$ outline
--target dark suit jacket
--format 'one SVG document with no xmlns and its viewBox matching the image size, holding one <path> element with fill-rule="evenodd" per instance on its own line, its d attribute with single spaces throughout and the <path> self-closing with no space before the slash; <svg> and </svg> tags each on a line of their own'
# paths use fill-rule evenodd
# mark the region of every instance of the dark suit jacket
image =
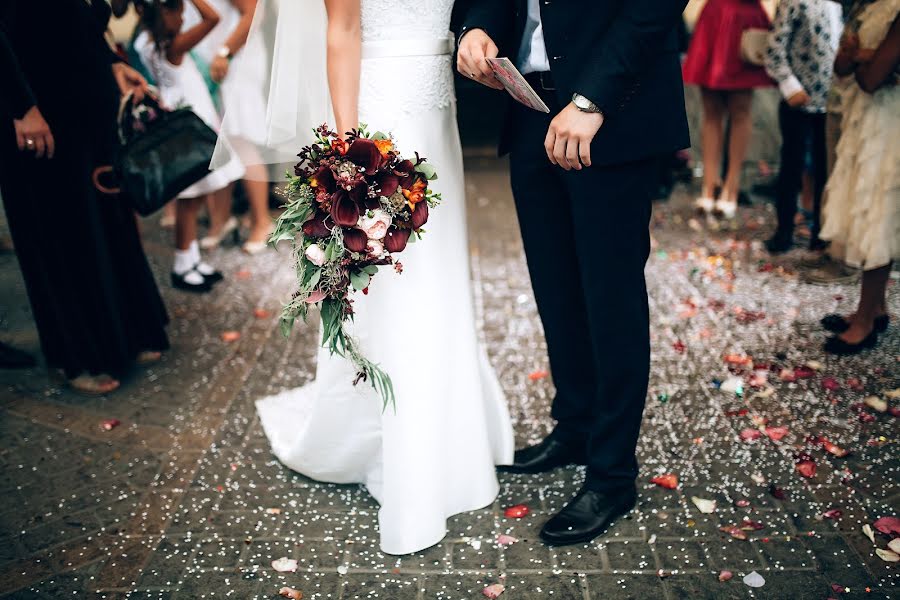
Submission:
<svg viewBox="0 0 900 600">
<path fill-rule="evenodd" d="M 683 0 L 541 0 L 540 5 L 545 42 L 560 106 L 566 106 L 575 91 L 590 99 L 604 111 L 605 121 L 592 146 L 592 159 L 597 164 L 619 164 L 676 151 L 690 145 L 685 109 L 678 42 L 678 25 L 687 2 Z M 500 47 L 500 56 L 517 57 L 527 18 L 527 0 L 465 0 L 458 8 L 462 35 L 474 28 L 484 29 Z"/>
</svg>

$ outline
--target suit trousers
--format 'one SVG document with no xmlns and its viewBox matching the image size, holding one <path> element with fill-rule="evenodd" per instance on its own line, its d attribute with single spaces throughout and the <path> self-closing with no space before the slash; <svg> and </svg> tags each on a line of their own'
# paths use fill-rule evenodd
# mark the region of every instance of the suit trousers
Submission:
<svg viewBox="0 0 900 600">
<path fill-rule="evenodd" d="M 553 435 L 584 446 L 588 457 L 587 488 L 601 490 L 633 485 L 638 469 L 635 453 L 648 386 L 650 355 L 648 298 L 644 270 L 650 251 L 649 225 L 659 157 L 613 166 L 593 166 L 570 172 L 550 163 L 543 144 L 551 120 L 561 109 L 551 92 L 538 90 L 552 112 L 546 115 L 515 103 L 509 122 L 511 182 L 537 305 L 544 327 L 553 379 L 557 392 L 551 413 L 557 424 Z"/>
</svg>

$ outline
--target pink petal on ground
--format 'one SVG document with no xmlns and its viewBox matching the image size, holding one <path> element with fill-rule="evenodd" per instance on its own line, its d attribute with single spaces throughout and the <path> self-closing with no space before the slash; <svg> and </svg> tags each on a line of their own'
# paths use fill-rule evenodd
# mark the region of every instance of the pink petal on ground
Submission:
<svg viewBox="0 0 900 600">
<path fill-rule="evenodd" d="M 774 441 L 779 441 L 789 433 L 788 427 L 784 426 L 778 426 L 776 427 L 766 427 L 765 432 L 768 437 Z"/>
<path fill-rule="evenodd" d="M 873 523 L 873 527 L 882 533 L 890 535 L 893 534 L 900 534 L 900 518 L 894 517 L 883 517 Z"/>
<path fill-rule="evenodd" d="M 521 505 L 516 505 L 506 508 L 504 513 L 507 518 L 513 518 L 518 519 L 523 518 L 530 514 L 530 508 L 523 504 L 519 504 Z"/>
<path fill-rule="evenodd" d="M 482 594 L 486 597 L 490 599 L 495 599 L 505 592 L 505 586 L 501 584 L 493 584 L 488 586 L 483 589 Z"/>
<path fill-rule="evenodd" d="M 816 464 L 811 460 L 802 460 L 798 462 L 795 468 L 803 477 L 810 478 L 814 477 L 816 473 Z"/>
<path fill-rule="evenodd" d="M 751 441 L 759 439 L 763 434 L 758 429 L 750 428 L 744 428 L 740 433 L 740 438 L 744 441 Z"/>
<path fill-rule="evenodd" d="M 730 571 L 726 570 L 722 570 L 718 576 L 718 580 L 721 582 L 725 582 L 731 580 L 733 577 L 733 573 Z"/>
</svg>

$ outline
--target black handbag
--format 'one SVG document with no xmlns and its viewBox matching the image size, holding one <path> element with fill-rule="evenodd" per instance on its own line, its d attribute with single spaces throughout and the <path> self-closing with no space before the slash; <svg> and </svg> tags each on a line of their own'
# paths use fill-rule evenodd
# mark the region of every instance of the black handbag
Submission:
<svg viewBox="0 0 900 600">
<path fill-rule="evenodd" d="M 119 114 L 119 130 L 120 146 L 113 165 L 97 169 L 94 174 L 94 184 L 103 192 L 113 194 L 120 193 L 131 202 L 135 211 L 143 216 L 151 215 L 183 191 L 209 174 L 209 165 L 216 146 L 218 135 L 199 117 L 189 109 L 185 108 L 169 111 L 162 108 L 152 96 L 148 95 L 138 104 L 130 94 L 123 99 Z M 112 171 L 118 183 L 118 188 L 106 187 L 100 183 L 100 177 Z"/>
</svg>

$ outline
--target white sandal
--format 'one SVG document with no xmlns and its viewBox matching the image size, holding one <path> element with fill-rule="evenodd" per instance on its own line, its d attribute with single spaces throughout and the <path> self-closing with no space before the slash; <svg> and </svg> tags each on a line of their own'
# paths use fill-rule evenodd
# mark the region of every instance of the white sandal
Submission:
<svg viewBox="0 0 900 600">
<path fill-rule="evenodd" d="M 234 234 L 237 232 L 239 225 L 238 220 L 232 215 L 226 222 L 219 233 L 215 235 L 209 234 L 199 240 L 199 247 L 204 250 L 209 250 L 218 247 L 227 236 Z"/>
<path fill-rule="evenodd" d="M 699 197 L 695 200 L 694 205 L 697 211 L 707 215 L 712 213 L 714 209 L 716 202 L 713 198 L 707 197 Z"/>
</svg>

